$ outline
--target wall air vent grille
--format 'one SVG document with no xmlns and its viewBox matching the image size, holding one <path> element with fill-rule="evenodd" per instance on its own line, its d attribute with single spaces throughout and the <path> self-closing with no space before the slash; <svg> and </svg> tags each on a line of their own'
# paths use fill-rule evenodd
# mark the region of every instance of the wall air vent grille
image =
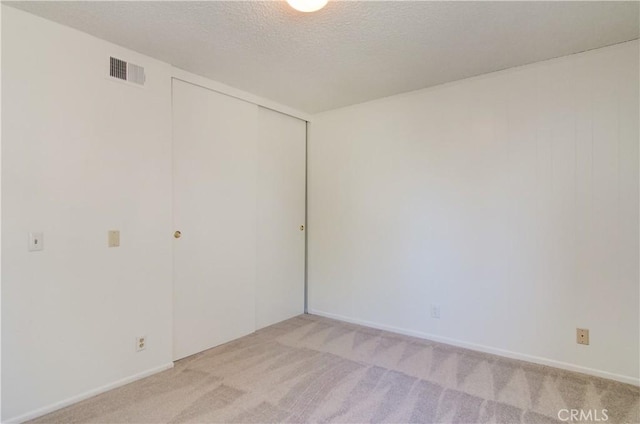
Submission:
<svg viewBox="0 0 640 424">
<path fill-rule="evenodd" d="M 146 77 L 145 76 L 144 68 L 140 66 L 130 63 L 128 63 L 127 70 L 127 80 L 135 84 L 144 85 Z"/>
<path fill-rule="evenodd" d="M 116 78 L 121 79 L 127 81 L 127 62 L 113 57 L 110 57 L 110 76 Z"/>
<path fill-rule="evenodd" d="M 108 76 L 121 80 L 136 84 L 142 86 L 145 84 L 146 78 L 144 67 L 127 62 L 123 60 L 112 57 L 110 57 L 110 72 Z"/>
</svg>

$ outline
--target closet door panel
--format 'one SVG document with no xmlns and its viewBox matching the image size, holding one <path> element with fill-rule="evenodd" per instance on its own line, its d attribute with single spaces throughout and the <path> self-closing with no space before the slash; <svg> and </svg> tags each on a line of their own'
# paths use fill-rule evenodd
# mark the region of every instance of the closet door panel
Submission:
<svg viewBox="0 0 640 424">
<path fill-rule="evenodd" d="M 258 106 L 185 82 L 173 80 L 173 175 L 174 229 L 179 232 L 174 241 L 174 323 L 173 327 L 174 359 L 179 359 L 243 336 L 255 330 L 257 228 L 256 211 L 257 187 L 257 147 Z"/>
<path fill-rule="evenodd" d="M 304 303 L 305 229 L 305 170 L 306 122 L 265 108 L 260 108 L 258 117 L 257 210 L 257 252 L 256 309 L 256 328 L 261 328 L 303 313 Z"/>
</svg>

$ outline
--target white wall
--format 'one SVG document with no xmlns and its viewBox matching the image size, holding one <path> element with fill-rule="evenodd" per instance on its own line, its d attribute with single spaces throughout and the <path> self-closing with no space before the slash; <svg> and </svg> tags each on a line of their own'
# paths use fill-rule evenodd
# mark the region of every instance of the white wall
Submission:
<svg viewBox="0 0 640 424">
<path fill-rule="evenodd" d="M 323 114 L 311 126 L 310 173 L 310 305 L 313 310 L 405 331 L 534 355 L 638 379 L 638 330 L 638 43 L 629 44 Z M 33 416 L 100 389 L 171 365 L 171 126 L 170 79 L 172 75 L 220 90 L 221 85 L 62 26 L 2 5 L 2 419 Z M 148 80 L 144 90 L 105 79 L 107 56 L 116 55 L 146 67 Z M 45 231 L 45 251 L 28 254 L 25 243 L 28 231 Z M 579 325 L 591 328 L 591 347 L 575 346 L 573 330 Z M 122 247 L 106 248 L 106 230 L 121 229 Z M 148 335 L 148 350 L 135 354 L 132 339 L 142 333 Z M 434 301 L 442 306 L 442 320 L 431 320 L 427 306 Z"/>
<path fill-rule="evenodd" d="M 639 331 L 638 222 L 638 41 L 319 114 L 311 120 L 309 146 L 309 305 L 312 312 L 586 372 L 638 384 Z M 576 345 L 576 326 L 590 329 L 591 346 Z M 430 304 L 441 306 L 441 320 L 430 318 Z"/>
<path fill-rule="evenodd" d="M 2 21 L 2 9 L 4 8 L 0 7 L 0 100 L 2 97 L 1 93 L 2 67 L 1 49 L 2 41 L 2 33 L 1 29 Z M 2 292 L 1 275 L 2 277 L 2 263 L 1 242 L 0 245 L 0 328 L 1 330 L 1 324 L 2 310 L 1 306 Z M 1 147 L 2 143 L 2 139 L 1 135 L 2 131 L 2 116 L 1 111 L 2 109 L 0 101 L 0 188 L 1 186 L 1 182 L 2 168 L 1 163 L 2 151 Z M 0 367 L 0 421 L 2 416 L 2 375 L 1 364 Z M 0 364 L 2 363 L 1 353 L 2 339 L 2 334 L 0 330 Z M 0 222 L 1 224 L 1 209 L 2 198 L 0 192 Z M 0 240 L 1 240 L 2 229 L 0 224 Z"/>
<path fill-rule="evenodd" d="M 2 37 L 2 171 L 2 332 L 1 401 L 3 422 L 29 419 L 100 392 L 172 366 L 172 186 L 171 78 L 188 82 L 305 120 L 303 113 L 271 101 L 179 69 L 83 33 L 3 5 L 1 9 Z M 147 82 L 143 89 L 106 78 L 111 54 L 146 68 Z M 44 231 L 45 251 L 27 253 L 27 234 L 31 231 Z M 121 248 L 107 248 L 107 230 L 121 230 Z M 147 335 L 147 349 L 136 354 L 135 336 Z"/>
<path fill-rule="evenodd" d="M 2 362 L 3 421 L 26 414 L 32 414 L 106 385 L 171 365 L 171 256 L 171 66 L 50 22 L 2 5 Z M 109 54 L 146 67 L 147 83 L 142 89 L 106 79 Z M 27 232 L 44 231 L 45 251 L 28 253 Z M 107 248 L 107 230 L 121 230 L 121 248 Z M 133 341 L 137 335 L 147 335 L 148 348 L 136 354 Z"/>
</svg>

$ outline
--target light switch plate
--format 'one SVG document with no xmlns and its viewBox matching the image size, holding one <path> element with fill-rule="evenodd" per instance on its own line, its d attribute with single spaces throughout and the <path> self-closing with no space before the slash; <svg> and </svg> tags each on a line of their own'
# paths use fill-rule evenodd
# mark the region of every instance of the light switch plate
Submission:
<svg viewBox="0 0 640 424">
<path fill-rule="evenodd" d="M 119 247 L 120 245 L 120 234 L 119 230 L 111 230 L 109 231 L 108 232 L 108 247 Z"/>
<path fill-rule="evenodd" d="M 28 250 L 31 251 L 40 251 L 44 249 L 44 245 L 43 232 L 31 232 L 30 234 L 29 232 L 28 243 Z"/>
</svg>

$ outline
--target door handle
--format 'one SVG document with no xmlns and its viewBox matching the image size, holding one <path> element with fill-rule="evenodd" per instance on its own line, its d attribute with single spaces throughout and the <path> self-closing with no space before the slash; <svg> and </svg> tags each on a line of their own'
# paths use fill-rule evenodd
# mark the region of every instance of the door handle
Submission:
<svg viewBox="0 0 640 424">
<path fill-rule="evenodd" d="M 179 239 L 181 236 L 181 231 L 175 231 L 174 234 L 174 238 Z"/>
<path fill-rule="evenodd" d="M 300 231 L 304 231 L 304 225 L 300 225 Z"/>
</svg>

